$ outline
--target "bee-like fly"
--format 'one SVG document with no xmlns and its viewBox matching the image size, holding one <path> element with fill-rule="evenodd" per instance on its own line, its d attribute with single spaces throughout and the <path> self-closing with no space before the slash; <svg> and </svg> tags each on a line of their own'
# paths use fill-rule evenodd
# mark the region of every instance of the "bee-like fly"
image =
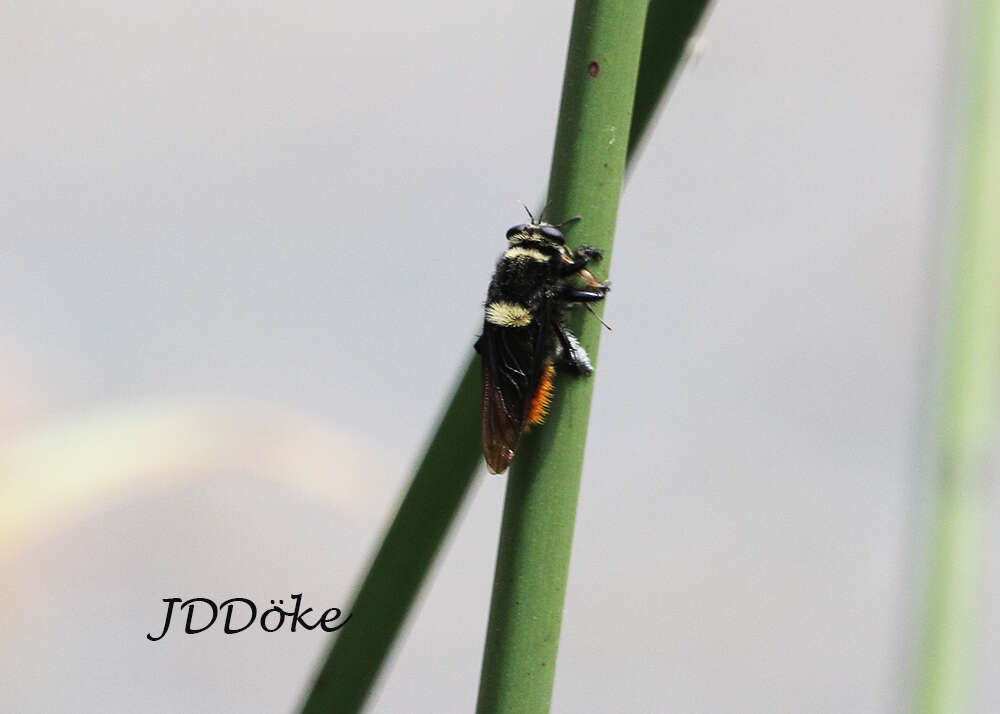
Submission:
<svg viewBox="0 0 1000 714">
<path fill-rule="evenodd" d="M 577 217 L 558 225 L 536 221 L 529 211 L 530 223 L 517 225 L 507 231 L 508 248 L 498 263 L 488 291 L 483 332 L 475 346 L 482 358 L 482 439 L 485 459 L 491 473 L 503 473 L 511 463 L 524 429 L 544 419 L 551 397 L 556 362 L 578 375 L 589 375 L 593 369 L 586 352 L 563 322 L 567 310 L 574 305 L 603 300 L 610 288 L 609 283 L 597 281 L 587 268 L 588 263 L 602 259 L 602 252 L 584 245 L 574 252 L 567 247 L 562 229 L 581 219 Z M 587 287 L 578 287 L 570 281 L 576 275 Z"/>
</svg>

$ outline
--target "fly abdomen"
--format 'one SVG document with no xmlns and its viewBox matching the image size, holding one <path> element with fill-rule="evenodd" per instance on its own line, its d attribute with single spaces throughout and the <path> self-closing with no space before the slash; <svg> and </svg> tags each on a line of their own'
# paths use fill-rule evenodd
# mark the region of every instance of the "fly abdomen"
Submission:
<svg viewBox="0 0 1000 714">
<path fill-rule="evenodd" d="M 532 313 L 527 307 L 517 302 L 498 300 L 486 304 L 486 322 L 502 327 L 524 327 L 530 324 L 532 319 Z"/>
</svg>

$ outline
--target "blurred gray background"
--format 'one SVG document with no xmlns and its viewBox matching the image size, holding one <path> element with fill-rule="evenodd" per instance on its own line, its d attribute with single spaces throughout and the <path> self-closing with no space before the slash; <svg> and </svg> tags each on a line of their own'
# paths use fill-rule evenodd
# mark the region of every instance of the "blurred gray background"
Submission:
<svg viewBox="0 0 1000 714">
<path fill-rule="evenodd" d="M 104 1 L 0 4 L 0 455 L 7 523 L 1 555 L 0 709 L 12 712 L 281 712 L 293 709 L 326 642 L 320 633 L 143 637 L 162 623 L 161 597 L 244 595 L 261 603 L 301 591 L 308 606 L 344 606 L 476 336 L 486 286 L 506 231 L 542 193 L 547 177 L 572 3 L 541 3 L 137 3 Z M 623 195 L 607 318 L 616 331 L 603 337 L 553 704 L 555 712 L 892 712 L 901 708 L 916 496 L 942 205 L 953 21 L 945 2 L 723 2 L 703 27 L 703 54 L 681 75 Z M 470 712 L 476 693 L 505 480 L 483 474 L 370 708 L 379 712 Z M 1000 710 L 997 612 L 985 608 L 976 712 Z M 986 604 L 997 594 L 997 566 L 991 565 Z"/>
</svg>

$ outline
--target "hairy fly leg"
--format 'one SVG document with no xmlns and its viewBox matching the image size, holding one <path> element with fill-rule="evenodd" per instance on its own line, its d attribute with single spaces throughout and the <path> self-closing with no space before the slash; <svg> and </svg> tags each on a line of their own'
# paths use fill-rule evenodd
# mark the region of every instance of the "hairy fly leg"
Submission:
<svg viewBox="0 0 1000 714">
<path fill-rule="evenodd" d="M 580 247 L 573 255 L 572 259 L 565 257 L 560 272 L 561 277 L 566 277 L 578 273 L 586 268 L 590 262 L 599 261 L 603 258 L 603 253 L 599 249 L 586 245 Z"/>
<path fill-rule="evenodd" d="M 593 371 L 593 367 L 585 350 L 574 335 L 564 325 L 557 321 L 553 321 L 553 327 L 559 343 L 560 348 L 557 352 L 557 356 L 560 362 L 564 364 L 574 373 L 580 376 L 590 375 Z"/>
</svg>

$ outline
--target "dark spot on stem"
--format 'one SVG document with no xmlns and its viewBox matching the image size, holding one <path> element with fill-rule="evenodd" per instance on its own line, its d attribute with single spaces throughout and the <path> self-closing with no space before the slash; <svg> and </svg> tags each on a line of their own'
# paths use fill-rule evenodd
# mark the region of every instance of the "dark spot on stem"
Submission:
<svg viewBox="0 0 1000 714">
<path fill-rule="evenodd" d="M 600 69 L 598 61 L 591 61 L 588 66 L 588 73 L 591 78 L 595 78 L 598 74 Z"/>
</svg>

